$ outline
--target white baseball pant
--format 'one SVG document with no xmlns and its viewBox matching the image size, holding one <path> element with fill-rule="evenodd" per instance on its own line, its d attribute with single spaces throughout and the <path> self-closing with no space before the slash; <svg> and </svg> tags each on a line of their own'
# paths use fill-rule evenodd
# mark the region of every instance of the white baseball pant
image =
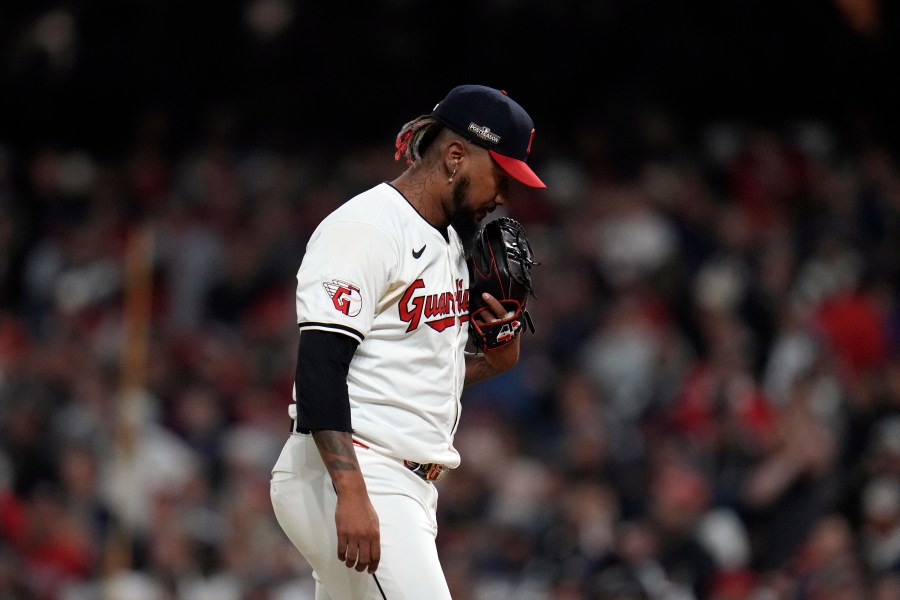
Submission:
<svg viewBox="0 0 900 600">
<path fill-rule="evenodd" d="M 436 518 L 437 490 L 433 484 L 423 480 L 404 467 L 401 461 L 383 456 L 371 450 L 354 446 L 369 496 L 379 518 L 381 550 L 381 559 L 376 573 L 358 572 L 338 560 L 335 518 L 336 495 L 329 476 L 313 439 L 310 434 L 291 434 L 272 472 L 270 494 L 276 518 L 287 536 L 312 566 L 316 583 L 316 600 L 450 600 L 451 596 L 439 560 L 435 543 L 437 528 Z"/>
</svg>

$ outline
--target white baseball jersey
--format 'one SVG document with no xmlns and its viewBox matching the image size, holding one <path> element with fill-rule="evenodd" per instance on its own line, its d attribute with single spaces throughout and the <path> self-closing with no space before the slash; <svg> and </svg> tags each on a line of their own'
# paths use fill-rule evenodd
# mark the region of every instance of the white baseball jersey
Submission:
<svg viewBox="0 0 900 600">
<path fill-rule="evenodd" d="M 296 305 L 299 330 L 316 329 L 350 335 L 361 342 L 352 360 L 347 380 L 354 437 L 378 452 L 397 458 L 423 463 L 435 462 L 456 468 L 460 460 L 452 441 L 460 418 L 460 400 L 465 374 L 464 350 L 468 336 L 468 270 L 460 240 L 452 227 L 447 227 L 448 240 L 422 217 L 395 188 L 385 182 L 351 199 L 323 220 L 311 237 L 298 274 Z"/>
</svg>

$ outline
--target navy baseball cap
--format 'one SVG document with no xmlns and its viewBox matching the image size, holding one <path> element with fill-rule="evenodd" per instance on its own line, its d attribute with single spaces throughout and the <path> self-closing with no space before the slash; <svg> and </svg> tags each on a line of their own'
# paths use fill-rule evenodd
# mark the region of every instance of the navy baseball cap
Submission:
<svg viewBox="0 0 900 600">
<path fill-rule="evenodd" d="M 431 114 L 445 126 L 474 143 L 487 149 L 493 158 L 507 174 L 525 185 L 536 188 L 547 187 L 526 163 L 531 147 L 535 131 L 533 121 L 524 109 L 503 91 L 480 85 L 462 85 L 452 89 L 444 99 L 435 106 Z"/>
</svg>

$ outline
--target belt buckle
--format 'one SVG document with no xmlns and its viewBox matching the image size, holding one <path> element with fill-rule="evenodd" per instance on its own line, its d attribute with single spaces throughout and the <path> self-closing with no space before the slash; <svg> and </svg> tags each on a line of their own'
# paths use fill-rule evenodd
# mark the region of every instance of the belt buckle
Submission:
<svg viewBox="0 0 900 600">
<path fill-rule="evenodd" d="M 404 460 L 403 463 L 405 467 L 421 478 L 426 481 L 437 481 L 446 476 L 450 469 L 444 465 L 436 463 L 417 463 L 412 461 Z"/>
</svg>

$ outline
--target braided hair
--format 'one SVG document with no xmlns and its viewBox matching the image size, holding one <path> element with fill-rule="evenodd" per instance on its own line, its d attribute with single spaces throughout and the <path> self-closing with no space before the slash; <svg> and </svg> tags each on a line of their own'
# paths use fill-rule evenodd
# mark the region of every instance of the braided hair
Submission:
<svg viewBox="0 0 900 600">
<path fill-rule="evenodd" d="M 397 150 L 395 154 L 395 161 L 405 157 L 408 166 L 420 160 L 432 143 L 443 129 L 443 125 L 431 115 L 422 115 L 410 121 L 403 126 L 397 136 L 395 143 Z"/>
</svg>

